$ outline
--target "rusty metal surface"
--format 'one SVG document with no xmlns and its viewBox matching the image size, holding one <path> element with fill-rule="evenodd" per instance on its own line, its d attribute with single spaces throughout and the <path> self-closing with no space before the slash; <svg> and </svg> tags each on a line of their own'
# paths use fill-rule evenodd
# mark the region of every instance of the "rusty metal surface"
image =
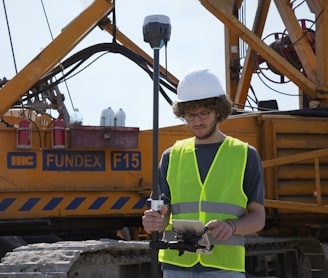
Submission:
<svg viewBox="0 0 328 278">
<path fill-rule="evenodd" d="M 138 138 L 139 128 L 127 127 L 107 127 L 85 126 L 79 126 L 81 127 L 70 128 L 70 143 L 71 147 L 90 147 L 94 148 L 97 147 L 102 148 L 106 147 L 119 148 L 138 148 Z"/>
</svg>

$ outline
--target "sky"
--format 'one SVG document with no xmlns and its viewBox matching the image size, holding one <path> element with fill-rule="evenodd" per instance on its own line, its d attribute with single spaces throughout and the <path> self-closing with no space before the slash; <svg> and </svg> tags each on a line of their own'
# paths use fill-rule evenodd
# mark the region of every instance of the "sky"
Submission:
<svg viewBox="0 0 328 278">
<path fill-rule="evenodd" d="M 116 22 L 118 29 L 145 51 L 153 58 L 153 50 L 148 43 L 144 42 L 142 29 L 145 16 L 159 14 L 169 16 L 172 30 L 166 51 L 163 47 L 160 51 L 160 62 L 163 67 L 167 61 L 167 70 L 180 79 L 193 68 L 201 67 L 213 70 L 220 78 L 225 89 L 224 25 L 204 8 L 198 0 L 116 0 Z M 134 63 L 121 55 L 110 53 L 101 57 L 80 73 L 60 86 L 60 90 L 65 96 L 65 103 L 69 113 L 73 114 L 73 108 L 78 108 L 83 117 L 83 125 L 99 125 L 102 110 L 111 107 L 115 112 L 122 108 L 126 114 L 126 126 L 138 127 L 142 130 L 153 128 L 153 82 L 149 76 Z M 12 54 L 5 17 L 3 3 L 5 3 L 9 23 L 16 63 L 18 72 L 28 63 L 60 33 L 63 28 L 94 1 L 88 0 L 24 0 L 7 0 L 0 3 L 0 51 L 1 55 L 0 72 L 0 77 L 10 79 L 16 74 Z M 267 85 L 284 94 L 272 91 L 257 78 L 253 77 L 252 84 L 258 100 L 277 99 L 280 110 L 298 109 L 297 88 L 290 83 L 282 85 L 274 82 L 266 81 Z M 112 35 L 96 27 L 67 57 L 86 47 L 100 43 L 112 42 Z M 162 127 L 184 123 L 173 115 L 170 105 L 165 101 L 163 97 L 159 96 L 159 126 Z M 271 38 L 270 34 L 284 31 L 285 29 L 275 8 L 272 2 L 263 37 Z M 246 8 L 246 23 L 250 29 L 254 18 L 255 1 L 248 1 Z M 305 4 L 298 11 L 303 18 L 311 18 L 312 14 L 308 10 Z M 50 33 L 42 6 L 43 2 L 51 31 Z M 167 91 L 171 99 L 175 99 L 175 95 Z M 276 76 L 272 76 L 273 81 L 279 80 Z"/>
</svg>

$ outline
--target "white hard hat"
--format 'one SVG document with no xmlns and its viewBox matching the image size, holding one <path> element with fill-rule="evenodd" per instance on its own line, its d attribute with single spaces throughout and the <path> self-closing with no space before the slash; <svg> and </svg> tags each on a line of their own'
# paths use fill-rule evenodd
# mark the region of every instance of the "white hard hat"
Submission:
<svg viewBox="0 0 328 278">
<path fill-rule="evenodd" d="M 214 97 L 218 97 L 225 94 L 220 81 L 216 75 L 208 69 L 195 69 L 188 73 L 179 83 L 177 89 L 177 95 L 178 97 L 177 102 L 186 102 L 196 100 L 204 99 Z"/>
</svg>

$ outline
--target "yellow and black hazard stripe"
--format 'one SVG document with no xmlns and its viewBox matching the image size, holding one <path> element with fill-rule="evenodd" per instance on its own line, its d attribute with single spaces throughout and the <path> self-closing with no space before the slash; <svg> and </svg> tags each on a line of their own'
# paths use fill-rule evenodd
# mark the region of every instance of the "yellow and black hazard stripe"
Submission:
<svg viewBox="0 0 328 278">
<path fill-rule="evenodd" d="M 142 213 L 146 208 L 146 202 L 147 198 L 131 192 L 49 192 L 25 193 L 12 193 L 4 194 L 0 199 L 0 219 L 8 219 L 44 217 L 87 216 L 102 216 L 111 215 L 116 216 L 121 214 L 128 215 L 137 215 Z"/>
</svg>

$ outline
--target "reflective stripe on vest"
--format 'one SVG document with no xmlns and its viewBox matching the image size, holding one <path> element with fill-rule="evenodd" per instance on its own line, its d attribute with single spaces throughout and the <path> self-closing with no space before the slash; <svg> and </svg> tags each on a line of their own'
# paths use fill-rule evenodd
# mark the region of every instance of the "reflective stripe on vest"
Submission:
<svg viewBox="0 0 328 278">
<path fill-rule="evenodd" d="M 230 214 L 234 215 L 239 218 L 239 217 L 243 216 L 245 212 L 245 208 L 233 204 L 219 203 L 209 202 L 205 201 L 201 201 L 201 210 L 205 212 L 211 212 L 215 213 L 218 212 L 226 214 Z M 184 202 L 186 203 L 182 203 L 172 204 L 171 209 L 171 211 L 173 215 L 193 212 L 198 212 L 199 210 L 199 203 L 195 202 Z"/>
<path fill-rule="evenodd" d="M 191 138 L 176 142 L 172 148 L 170 154 L 169 166 L 167 174 L 167 181 L 169 185 L 171 194 L 171 218 L 200 220 L 205 224 L 212 220 L 236 219 L 244 215 L 247 204 L 247 198 L 243 190 L 243 180 L 247 157 L 247 144 L 231 137 L 226 137 L 216 154 L 204 182 L 202 182 L 199 174 L 195 150 L 195 139 Z M 204 266 L 222 269 L 240 271 L 244 271 L 244 263 L 245 257 L 244 240 L 242 236 L 235 235 L 228 240 L 224 242 L 216 240 L 210 237 L 211 242 L 215 244 L 212 255 L 202 254 L 186 253 L 179 257 L 177 250 L 160 250 L 159 255 L 159 260 L 163 262 L 185 267 L 190 267 L 199 262 Z M 168 229 L 172 228 L 169 224 Z"/>
</svg>

